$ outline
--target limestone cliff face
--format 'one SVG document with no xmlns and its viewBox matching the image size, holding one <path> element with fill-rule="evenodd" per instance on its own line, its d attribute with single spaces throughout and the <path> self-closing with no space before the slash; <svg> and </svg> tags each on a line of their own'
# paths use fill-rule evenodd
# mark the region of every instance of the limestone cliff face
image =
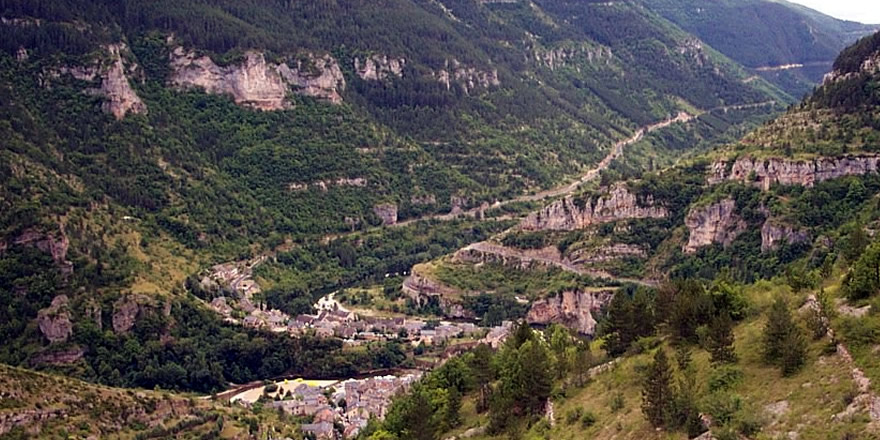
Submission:
<svg viewBox="0 0 880 440">
<path fill-rule="evenodd" d="M 236 103 L 242 105 L 261 110 L 278 110 L 290 107 L 287 94 L 291 92 L 326 100 L 335 103 L 342 103 L 340 92 L 345 89 L 345 82 L 338 64 L 335 59 L 328 55 L 321 56 L 309 55 L 305 60 L 298 60 L 292 68 L 288 63 L 275 64 L 267 62 L 263 54 L 255 51 L 246 51 L 245 58 L 241 63 L 220 67 L 208 56 L 197 57 L 193 51 L 188 52 L 181 47 L 177 47 L 170 55 L 170 64 L 173 71 L 169 82 L 180 89 L 199 88 L 210 94 L 223 94 L 232 96 Z"/>
<path fill-rule="evenodd" d="M 433 298 L 437 300 L 445 316 L 453 318 L 473 318 L 474 316 L 472 312 L 464 308 L 461 303 L 453 299 L 461 296 L 462 292 L 454 288 L 445 285 L 419 273 L 418 266 L 415 266 L 410 276 L 405 279 L 402 285 L 402 291 L 405 294 L 419 305 L 425 304 Z"/>
<path fill-rule="evenodd" d="M 149 297 L 144 295 L 134 294 L 129 294 L 121 297 L 114 303 L 112 317 L 111 316 L 113 331 L 118 334 L 124 334 L 129 332 L 134 326 L 139 318 L 148 314 L 162 313 L 166 317 L 171 315 L 171 302 L 167 301 L 160 303 L 156 297 Z"/>
<path fill-rule="evenodd" d="M 592 264 L 599 263 L 627 258 L 645 258 L 647 255 L 645 250 L 641 246 L 618 243 L 614 243 L 594 249 L 583 249 L 572 252 L 569 258 L 572 264 L 577 265 Z"/>
<path fill-rule="evenodd" d="M 535 49 L 532 54 L 536 62 L 552 70 L 578 62 L 595 63 L 609 63 L 613 56 L 611 49 L 605 46 L 595 47 L 576 47 L 570 46 L 568 47 L 560 47 L 549 49 Z"/>
<path fill-rule="evenodd" d="M 823 79 L 823 85 L 827 85 L 831 83 L 847 80 L 860 74 L 866 74 L 871 75 L 880 72 L 880 52 L 877 52 L 866 58 L 861 64 L 859 72 L 844 73 L 838 70 L 833 71 L 825 75 Z"/>
<path fill-rule="evenodd" d="M 69 307 L 69 301 L 67 295 L 58 295 L 52 301 L 49 307 L 42 309 L 38 312 L 37 320 L 39 328 L 44 337 L 51 343 L 65 342 L 71 336 L 73 329 Z"/>
<path fill-rule="evenodd" d="M 861 175 L 877 172 L 880 164 L 880 156 L 861 155 L 832 158 L 819 158 L 811 160 L 791 160 L 779 158 L 774 158 L 763 160 L 747 157 L 741 158 L 730 164 L 724 161 L 718 161 L 712 165 L 707 180 L 711 185 L 726 181 L 736 181 L 757 186 L 766 190 L 773 184 L 812 186 L 818 182 L 853 175 Z"/>
<path fill-rule="evenodd" d="M 128 49 L 122 44 L 107 46 L 111 59 L 111 63 L 104 73 L 102 80 L 101 93 L 107 100 L 103 106 L 104 111 L 111 113 L 118 120 L 122 120 L 128 113 L 139 114 L 147 112 L 147 107 L 133 89 L 126 74 L 126 69 L 122 59 L 122 52 Z M 131 67 L 136 70 L 136 65 Z"/>
<path fill-rule="evenodd" d="M 808 231 L 782 223 L 770 218 L 768 218 L 764 223 L 761 230 L 762 244 L 761 246 L 762 252 L 770 251 L 776 249 L 784 242 L 791 244 L 803 242 L 809 240 L 810 236 Z"/>
<path fill-rule="evenodd" d="M 487 263 L 496 263 L 508 267 L 524 270 L 568 264 L 555 245 L 540 249 L 518 249 L 508 248 L 501 245 L 488 242 L 478 242 L 456 251 L 452 258 L 453 262 L 477 265 Z"/>
<path fill-rule="evenodd" d="M 67 260 L 67 254 L 69 246 L 69 240 L 60 225 L 58 230 L 45 232 L 35 229 L 28 229 L 22 232 L 17 236 L 8 241 L 0 241 L 0 253 L 4 252 L 10 245 L 34 247 L 52 256 L 52 258 L 56 265 L 65 275 L 73 272 L 73 263 Z"/>
<path fill-rule="evenodd" d="M 315 188 L 323 192 L 327 192 L 331 187 L 365 187 L 368 183 L 366 178 L 359 177 L 355 178 L 339 178 L 335 180 L 322 180 L 310 183 L 290 183 L 287 188 L 292 191 L 303 191 L 307 190 L 311 187 Z"/>
<path fill-rule="evenodd" d="M 103 97 L 105 101 L 101 108 L 106 112 L 113 114 L 117 120 L 121 120 L 128 114 L 138 114 L 147 112 L 147 107 L 131 86 L 128 75 L 138 72 L 138 66 L 132 63 L 128 67 L 123 61 L 123 56 L 128 50 L 124 43 L 103 46 L 107 54 L 106 59 L 96 61 L 90 65 L 82 66 L 65 66 L 47 73 L 50 78 L 57 78 L 63 75 L 69 75 L 79 80 L 91 82 L 100 79 L 101 83 L 99 87 L 87 89 L 86 93 Z"/>
<path fill-rule="evenodd" d="M 447 89 L 451 89 L 453 84 L 459 84 L 467 94 L 478 88 L 487 89 L 491 87 L 496 87 L 501 85 L 498 75 L 497 70 L 479 70 L 473 67 L 466 66 L 455 59 L 450 60 L 446 60 L 443 68 L 432 73 L 432 77 L 444 85 Z"/>
<path fill-rule="evenodd" d="M 359 77 L 365 80 L 379 81 L 387 79 L 393 76 L 399 78 L 403 77 L 403 70 L 407 61 L 403 58 L 395 58 L 384 55 L 375 54 L 365 58 L 362 62 L 360 58 L 355 58 L 354 63 L 355 71 Z"/>
<path fill-rule="evenodd" d="M 393 225 L 397 223 L 398 219 L 398 208 L 395 204 L 389 203 L 381 204 L 375 206 L 373 210 L 376 215 L 382 220 L 383 225 Z"/>
<path fill-rule="evenodd" d="M 699 248 L 717 243 L 727 246 L 746 228 L 746 224 L 735 212 L 735 201 L 729 198 L 705 207 L 691 210 L 685 219 L 685 223 L 689 231 L 689 238 L 687 243 L 683 248 L 683 252 L 688 253 L 696 252 Z"/>
<path fill-rule="evenodd" d="M 118 334 L 123 334 L 129 332 L 134 325 L 140 311 L 140 308 L 137 297 L 133 295 L 126 295 L 119 299 L 114 303 L 112 319 L 112 324 L 114 332 Z"/>
<path fill-rule="evenodd" d="M 591 225 L 616 221 L 625 219 L 648 218 L 664 218 L 669 214 L 665 208 L 653 205 L 653 200 L 649 198 L 646 202 L 646 206 L 640 206 L 635 195 L 631 193 L 622 185 L 617 185 L 607 194 L 602 196 L 595 200 L 587 200 L 583 206 L 579 206 L 573 197 L 567 197 L 551 204 L 525 218 L 519 227 L 525 230 L 572 230 L 581 229 Z"/>
<path fill-rule="evenodd" d="M 596 321 L 594 314 L 611 301 L 617 289 L 608 289 L 596 291 L 565 291 L 553 297 L 536 301 L 532 305 L 526 317 L 527 322 L 534 324 L 548 324 L 555 323 L 563 325 L 582 334 L 591 335 L 595 334 Z"/>
</svg>

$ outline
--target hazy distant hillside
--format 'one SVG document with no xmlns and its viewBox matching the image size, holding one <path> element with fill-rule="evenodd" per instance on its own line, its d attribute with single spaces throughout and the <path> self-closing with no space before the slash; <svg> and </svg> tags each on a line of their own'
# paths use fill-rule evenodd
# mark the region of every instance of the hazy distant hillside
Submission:
<svg viewBox="0 0 880 440">
<path fill-rule="evenodd" d="M 645 0 L 646 6 L 697 36 L 729 57 L 748 68 L 753 69 L 763 77 L 794 95 L 799 97 L 808 91 L 830 70 L 831 64 L 841 49 L 863 36 L 878 29 L 878 25 L 869 25 L 836 19 L 805 7 L 784 1 L 752 0 L 741 1 L 737 0 L 708 1 L 698 0 Z M 804 67 L 786 70 L 773 70 L 774 67 L 799 64 Z"/>
</svg>

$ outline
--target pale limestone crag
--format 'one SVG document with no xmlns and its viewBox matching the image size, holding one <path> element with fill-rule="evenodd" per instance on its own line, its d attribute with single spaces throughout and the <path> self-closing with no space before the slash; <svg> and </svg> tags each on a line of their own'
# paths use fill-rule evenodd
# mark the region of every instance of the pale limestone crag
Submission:
<svg viewBox="0 0 880 440">
<path fill-rule="evenodd" d="M 810 187 L 819 182 L 852 175 L 858 176 L 877 172 L 880 165 L 880 156 L 860 155 L 861 156 L 826 157 L 809 160 L 792 160 L 780 158 L 760 159 L 745 157 L 736 160 L 731 164 L 727 161 L 717 161 L 711 166 L 707 180 L 709 184 L 716 184 L 726 181 L 736 181 L 755 186 L 767 190 L 774 184 L 787 185 L 798 185 Z"/>
<path fill-rule="evenodd" d="M 772 251 L 776 249 L 783 243 L 794 244 L 804 242 L 810 239 L 809 231 L 782 223 L 774 219 L 768 218 L 764 223 L 761 229 L 762 244 L 761 247 L 762 252 Z"/>
<path fill-rule="evenodd" d="M 66 342 L 73 332 L 73 325 L 69 308 L 69 301 L 67 295 L 58 295 L 52 301 L 50 306 L 40 310 L 37 317 L 39 328 L 44 337 L 51 343 L 57 343 Z"/>
<path fill-rule="evenodd" d="M 478 88 L 487 89 L 501 85 L 496 69 L 490 70 L 479 70 L 473 67 L 463 65 L 462 63 L 455 59 L 449 60 L 444 61 L 444 68 L 438 70 L 430 74 L 433 78 L 445 86 L 447 90 L 451 89 L 453 84 L 459 84 L 467 94 Z"/>
<path fill-rule="evenodd" d="M 390 203 L 385 203 L 374 206 L 373 210 L 376 215 L 381 219 L 383 225 L 393 225 L 397 223 L 398 219 L 398 208 L 396 204 Z"/>
<path fill-rule="evenodd" d="M 255 51 L 247 51 L 241 63 L 224 66 L 219 66 L 208 56 L 197 56 L 195 52 L 177 46 L 170 55 L 170 63 L 172 70 L 170 81 L 172 85 L 181 89 L 199 88 L 210 94 L 230 95 L 237 104 L 265 111 L 280 110 L 290 108 L 291 104 L 288 99 L 288 92 L 325 100 L 335 104 L 342 103 L 341 93 L 345 88 L 345 81 L 336 60 L 329 55 L 318 56 L 310 53 L 305 59 L 298 59 L 293 67 L 285 63 L 276 64 L 267 62 L 263 53 Z"/>
<path fill-rule="evenodd" d="M 374 54 L 365 58 L 362 62 L 360 58 L 355 58 L 354 63 L 355 70 L 359 77 L 368 81 L 381 81 L 393 77 L 402 78 L 404 73 L 406 62 L 405 58 L 394 58 L 386 55 Z"/>
<path fill-rule="evenodd" d="M 48 72 L 49 78 L 57 78 L 63 75 L 69 75 L 80 81 L 93 82 L 100 78 L 101 83 L 99 87 L 85 90 L 87 94 L 104 97 L 105 101 L 102 106 L 102 110 L 113 115 L 119 121 L 129 114 L 141 114 L 147 112 L 147 107 L 131 86 L 129 75 L 136 74 L 139 68 L 137 64 L 131 63 L 127 66 L 123 59 L 128 50 L 126 45 L 122 43 L 107 45 L 103 47 L 108 56 L 103 60 L 95 60 L 92 64 L 84 66 L 65 66 Z"/>
<path fill-rule="evenodd" d="M 726 246 L 730 245 L 737 236 L 746 229 L 746 224 L 736 213 L 735 203 L 733 199 L 728 198 L 704 207 L 692 209 L 684 220 L 689 232 L 688 243 L 682 249 L 684 253 L 693 253 L 702 247 L 718 243 Z"/>
<path fill-rule="evenodd" d="M 540 324 L 545 325 L 554 323 L 563 325 L 582 334 L 591 335 L 595 333 L 596 323 L 595 314 L 610 302 L 617 291 L 613 288 L 594 291 L 568 290 L 548 298 L 535 301 L 528 312 L 525 320 L 531 324 Z"/>
<path fill-rule="evenodd" d="M 663 207 L 655 206 L 652 197 L 647 197 L 644 207 L 638 204 L 636 195 L 630 193 L 624 185 L 615 185 L 608 194 L 603 195 L 594 200 L 586 200 L 582 206 L 571 196 L 557 201 L 526 217 L 519 226 L 524 230 L 536 231 L 541 230 L 577 230 L 593 225 L 627 219 L 652 218 L 665 218 L 669 212 Z"/>
</svg>

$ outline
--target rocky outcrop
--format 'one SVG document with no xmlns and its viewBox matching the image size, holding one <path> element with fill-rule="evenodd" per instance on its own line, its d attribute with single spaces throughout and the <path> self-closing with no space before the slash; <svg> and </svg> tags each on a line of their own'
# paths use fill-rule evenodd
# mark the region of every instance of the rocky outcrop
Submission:
<svg viewBox="0 0 880 440">
<path fill-rule="evenodd" d="M 290 66 L 284 62 L 276 67 L 284 80 L 293 87 L 293 91 L 298 94 L 325 100 L 337 104 L 343 101 L 341 94 L 345 89 L 346 85 L 344 77 L 336 59 L 329 55 L 318 56 L 313 54 L 309 54 L 303 59 L 298 59 L 295 66 Z"/>
<path fill-rule="evenodd" d="M 374 206 L 373 210 L 376 215 L 381 219 L 383 225 L 393 225 L 397 223 L 398 217 L 398 208 L 396 204 L 390 203 L 385 203 Z"/>
<path fill-rule="evenodd" d="M 800 243 L 809 240 L 809 232 L 802 229 L 781 223 L 773 219 L 768 218 L 764 223 L 761 230 L 762 243 L 761 248 L 762 252 L 774 250 L 780 246 L 783 242 L 791 244 Z"/>
<path fill-rule="evenodd" d="M 572 264 L 577 265 L 593 264 L 617 260 L 624 258 L 645 258 L 647 255 L 645 250 L 641 246 L 617 243 L 614 243 L 594 249 L 583 249 L 572 252 L 569 258 Z"/>
<path fill-rule="evenodd" d="M 411 196 L 410 203 L 417 206 L 432 205 L 436 204 L 436 197 L 430 193 L 426 195 L 417 196 L 415 195 Z"/>
<path fill-rule="evenodd" d="M 106 69 L 103 75 L 100 94 L 107 99 L 103 106 L 104 111 L 111 113 L 118 120 L 122 120 L 128 113 L 139 114 L 147 112 L 147 107 L 131 86 L 126 73 L 126 69 L 122 59 L 122 51 L 127 50 L 124 44 L 117 44 L 106 47 L 110 55 L 111 64 Z M 136 64 L 131 69 L 137 69 Z"/>
<path fill-rule="evenodd" d="M 392 77 L 402 78 L 404 69 L 407 61 L 403 58 L 395 58 L 384 55 L 375 54 L 365 58 L 362 62 L 360 58 L 354 58 L 354 63 L 355 71 L 359 77 L 365 80 L 380 81 Z"/>
<path fill-rule="evenodd" d="M 717 243 L 727 246 L 745 229 L 746 225 L 735 212 L 736 208 L 734 200 L 728 198 L 704 207 L 691 210 L 685 219 L 685 223 L 689 231 L 689 238 L 687 243 L 683 248 L 683 252 L 688 253 L 696 252 L 699 248 Z"/>
<path fill-rule="evenodd" d="M 67 295 L 58 295 L 52 301 L 50 306 L 40 310 L 38 313 L 37 320 L 39 328 L 44 337 L 51 343 L 58 343 L 67 341 L 71 335 L 73 330 L 73 325 L 71 321 L 71 314 L 69 308 L 69 301 Z"/>
<path fill-rule="evenodd" d="M 826 157 L 809 160 L 792 160 L 780 158 L 756 159 L 745 157 L 736 160 L 732 164 L 726 161 L 715 162 L 710 169 L 707 180 L 709 184 L 715 184 L 727 181 L 737 181 L 759 187 L 765 190 L 769 189 L 772 184 L 812 186 L 818 182 L 853 175 L 861 175 L 877 172 L 880 165 L 880 156 L 864 156 Z"/>
<path fill-rule="evenodd" d="M 594 63 L 602 62 L 607 63 L 611 60 L 613 54 L 610 48 L 603 46 L 597 47 L 583 46 L 579 47 L 575 46 L 568 46 L 549 49 L 537 49 L 532 52 L 535 61 L 540 64 L 552 70 L 568 65 L 579 62 Z"/>
<path fill-rule="evenodd" d="M 489 242 L 478 242 L 456 251 L 452 258 L 452 262 L 477 265 L 487 263 L 493 263 L 522 270 L 527 270 L 542 266 L 557 266 L 569 264 L 563 258 L 557 247 L 551 246 L 540 249 L 519 249 L 511 248 Z"/>
<path fill-rule="evenodd" d="M 528 216 L 522 222 L 520 227 L 525 230 L 571 230 L 582 229 L 592 225 L 627 219 L 646 218 L 665 218 L 668 214 L 666 208 L 655 206 L 652 198 L 648 197 L 645 202 L 645 206 L 638 205 L 636 196 L 628 191 L 624 185 L 617 185 L 608 193 L 597 198 L 584 201 L 582 205 L 572 196 L 559 200 Z"/>
<path fill-rule="evenodd" d="M 230 95 L 237 104 L 261 110 L 278 110 L 291 107 L 287 97 L 289 92 L 326 100 L 335 103 L 342 103 L 340 92 L 345 89 L 345 81 L 336 60 L 329 55 L 317 56 L 310 53 L 297 61 L 293 67 L 285 63 L 276 64 L 267 62 L 263 53 L 255 51 L 247 51 L 241 63 L 220 67 L 208 56 L 198 56 L 192 51 L 188 51 L 178 46 L 170 55 L 171 74 L 170 83 L 180 89 L 199 88 L 210 94 L 221 94 Z"/>
<path fill-rule="evenodd" d="M 85 66 L 66 66 L 50 72 L 49 77 L 56 78 L 66 74 L 82 81 L 92 82 L 100 77 L 101 83 L 100 87 L 87 89 L 86 93 L 103 97 L 105 101 L 101 108 L 106 112 L 113 114 L 117 120 L 121 120 L 129 113 L 135 114 L 146 113 L 147 107 L 131 86 L 128 75 L 138 71 L 138 66 L 132 62 L 127 68 L 122 56 L 128 51 L 125 44 L 120 43 L 105 46 L 103 48 L 108 55 L 105 59 L 97 60 L 93 64 Z"/>
<path fill-rule="evenodd" d="M 60 350 L 50 349 L 34 355 L 29 361 L 33 366 L 48 365 L 65 365 L 75 363 L 82 359 L 85 353 L 84 349 L 77 346 L 76 346 Z"/>
<path fill-rule="evenodd" d="M 445 61 L 444 68 L 436 71 L 430 75 L 445 86 L 447 90 L 451 89 L 453 84 L 460 85 L 466 94 L 478 88 L 486 89 L 501 85 L 497 70 L 479 70 L 473 67 L 466 66 L 455 59 Z"/>
<path fill-rule="evenodd" d="M 433 298 L 436 300 L 445 316 L 452 318 L 474 318 L 474 314 L 469 310 L 465 309 L 461 303 L 453 299 L 461 296 L 463 292 L 434 280 L 427 276 L 422 275 L 419 271 L 418 266 L 415 266 L 410 276 L 405 279 L 402 285 L 402 291 L 417 304 L 421 306 L 428 303 Z"/>
<path fill-rule="evenodd" d="M 839 70 L 835 70 L 825 75 L 823 79 L 823 86 L 832 83 L 849 79 L 862 74 L 872 75 L 880 72 L 880 52 L 875 52 L 875 53 L 865 58 L 861 63 L 859 71 L 855 72 L 849 72 L 845 73 Z"/>
<path fill-rule="evenodd" d="M 355 178 L 339 178 L 335 180 L 322 180 L 311 183 L 292 183 L 288 185 L 288 189 L 292 191 L 303 191 L 309 189 L 309 187 L 313 187 L 325 193 L 330 187 L 365 187 L 367 184 L 367 179 L 360 177 Z"/>
<path fill-rule="evenodd" d="M 141 310 L 137 296 L 133 295 L 125 295 L 116 301 L 114 304 L 112 319 L 112 324 L 114 332 L 118 334 L 123 334 L 129 332 L 134 325 Z"/>
<path fill-rule="evenodd" d="M 545 325 L 554 323 L 563 325 L 582 334 L 589 335 L 594 334 L 596 325 L 595 313 L 610 302 L 617 289 L 604 289 L 593 291 L 565 291 L 549 298 L 539 300 L 534 302 L 527 314 L 526 321 L 532 324 L 541 324 Z"/>
<path fill-rule="evenodd" d="M 50 254 L 57 267 L 65 274 L 73 273 L 73 263 L 67 260 L 67 254 L 69 247 L 69 240 L 60 225 L 56 231 L 44 232 L 34 228 L 27 229 L 11 240 L 11 244 L 17 246 L 25 246 L 34 247 L 46 253 Z M 0 254 L 10 246 L 4 241 L 0 243 Z"/>
</svg>

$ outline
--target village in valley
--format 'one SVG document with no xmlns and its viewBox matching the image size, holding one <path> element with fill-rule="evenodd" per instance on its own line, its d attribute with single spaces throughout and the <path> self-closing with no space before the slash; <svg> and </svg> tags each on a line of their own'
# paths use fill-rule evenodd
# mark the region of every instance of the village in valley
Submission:
<svg viewBox="0 0 880 440">
<path fill-rule="evenodd" d="M 423 319 L 407 316 L 366 316 L 348 309 L 330 294 L 320 299 L 314 306 L 315 313 L 291 316 L 277 309 L 267 309 L 264 304 L 255 304 L 254 296 L 262 290 L 253 278 L 253 269 L 266 258 L 262 257 L 253 260 L 221 264 L 211 267 L 200 283 L 203 288 L 228 292 L 229 296 L 216 296 L 208 304 L 228 322 L 246 327 L 288 334 L 292 337 L 307 335 L 341 339 L 346 346 L 357 346 L 379 341 L 394 341 L 412 345 L 415 353 L 424 354 L 425 349 L 431 351 L 430 359 L 416 357 L 413 369 L 396 374 L 344 380 L 285 380 L 247 387 L 230 397 L 231 402 L 247 406 L 260 405 L 277 409 L 308 422 L 301 424 L 301 430 L 309 437 L 320 439 L 355 438 L 371 418 L 383 419 L 395 396 L 405 391 L 422 376 L 422 372 L 437 366 L 454 356 L 483 344 L 496 348 L 500 346 L 514 327 L 514 322 L 506 321 L 492 328 L 481 327 L 471 322 L 453 322 Z"/>
</svg>

